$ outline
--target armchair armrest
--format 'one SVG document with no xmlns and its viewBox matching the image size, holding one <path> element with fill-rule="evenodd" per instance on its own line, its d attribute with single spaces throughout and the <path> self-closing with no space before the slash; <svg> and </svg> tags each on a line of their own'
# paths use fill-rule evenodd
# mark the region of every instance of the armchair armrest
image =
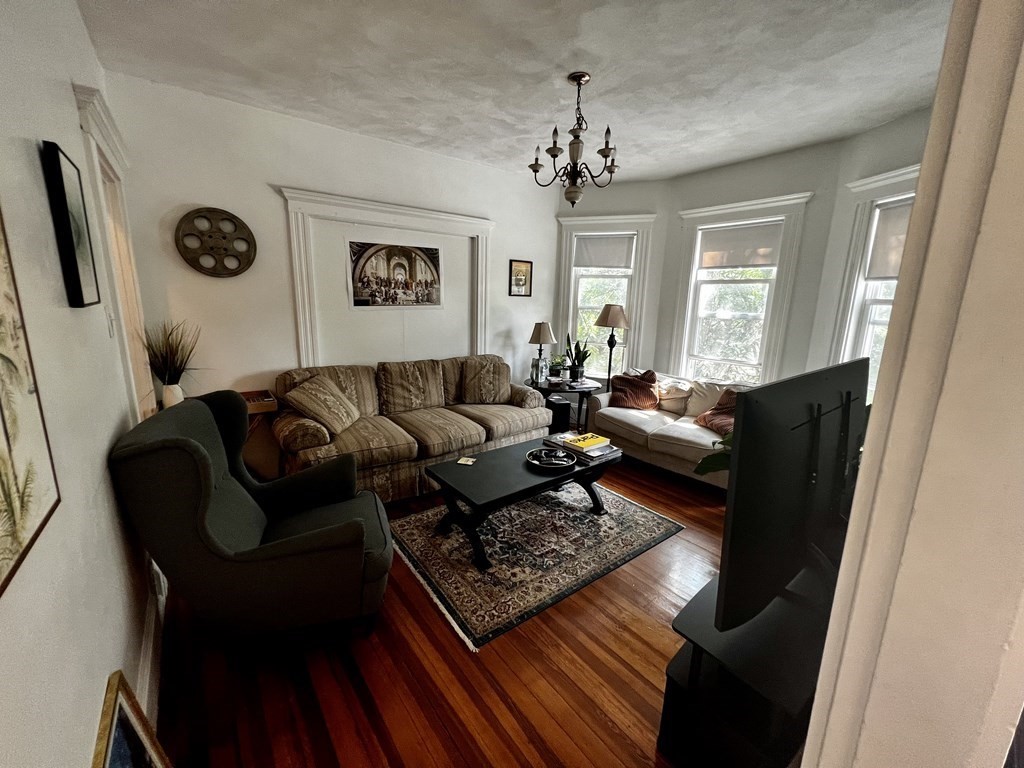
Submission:
<svg viewBox="0 0 1024 768">
<path fill-rule="evenodd" d="M 523 408 L 539 408 L 544 407 L 544 397 L 540 392 L 522 384 L 512 383 L 509 403 L 515 406 Z"/>
<path fill-rule="evenodd" d="M 342 524 L 328 528 L 318 529 L 276 541 L 234 554 L 233 559 L 246 562 L 265 561 L 289 557 L 304 556 L 314 553 L 340 549 L 357 550 L 361 560 L 365 535 L 363 520 L 351 520 Z"/>
<path fill-rule="evenodd" d="M 267 483 L 255 483 L 248 489 L 268 517 L 275 517 L 291 511 L 299 511 L 335 503 L 353 498 L 356 492 L 356 475 L 355 460 L 352 455 L 346 454 Z"/>
</svg>

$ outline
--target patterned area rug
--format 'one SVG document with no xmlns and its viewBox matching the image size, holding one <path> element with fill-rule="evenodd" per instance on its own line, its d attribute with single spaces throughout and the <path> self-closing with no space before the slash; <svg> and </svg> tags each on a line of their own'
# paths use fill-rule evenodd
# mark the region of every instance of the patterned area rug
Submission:
<svg viewBox="0 0 1024 768">
<path fill-rule="evenodd" d="M 598 485 L 607 513 L 601 517 L 589 514 L 590 500 L 581 487 L 571 483 L 495 512 L 478 530 L 494 568 L 482 574 L 470 561 L 471 547 L 458 526 L 447 538 L 434 534 L 434 528 L 446 510 L 441 506 L 390 522 L 400 552 L 464 639 L 475 650 L 683 529 L 681 525 Z"/>
</svg>

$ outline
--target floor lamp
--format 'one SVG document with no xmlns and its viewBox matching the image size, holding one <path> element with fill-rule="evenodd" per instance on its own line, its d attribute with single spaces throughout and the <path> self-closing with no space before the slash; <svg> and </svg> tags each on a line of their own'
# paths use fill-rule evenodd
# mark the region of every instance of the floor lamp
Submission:
<svg viewBox="0 0 1024 768">
<path fill-rule="evenodd" d="M 608 368 L 607 391 L 611 391 L 611 376 L 613 352 L 617 342 L 615 334 L 615 329 L 622 329 L 626 330 L 630 328 L 629 322 L 622 305 L 614 304 L 605 304 L 599 316 L 594 325 L 598 327 L 610 328 L 611 330 L 607 343 L 609 348 Z"/>
</svg>

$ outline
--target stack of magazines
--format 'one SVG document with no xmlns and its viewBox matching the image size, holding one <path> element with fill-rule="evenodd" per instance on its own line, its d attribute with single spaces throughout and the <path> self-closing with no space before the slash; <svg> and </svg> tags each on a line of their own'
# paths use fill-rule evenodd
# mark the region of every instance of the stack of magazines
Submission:
<svg viewBox="0 0 1024 768">
<path fill-rule="evenodd" d="M 608 438 L 592 433 L 579 434 L 572 432 L 565 432 L 548 436 L 543 442 L 547 445 L 572 452 L 581 464 L 591 464 L 613 459 L 622 455 L 622 450 L 612 445 Z"/>
</svg>

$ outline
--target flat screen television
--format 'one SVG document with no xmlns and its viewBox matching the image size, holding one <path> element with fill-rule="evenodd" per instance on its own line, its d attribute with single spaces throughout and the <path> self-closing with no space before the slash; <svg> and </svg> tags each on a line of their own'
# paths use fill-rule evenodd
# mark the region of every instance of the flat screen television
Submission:
<svg viewBox="0 0 1024 768">
<path fill-rule="evenodd" d="M 805 568 L 817 569 L 824 586 L 822 609 L 829 611 L 835 575 L 838 571 L 866 422 L 868 359 L 864 358 L 766 384 L 738 394 L 737 399 L 721 563 L 714 627 L 723 632 L 755 618 Z"/>
</svg>

